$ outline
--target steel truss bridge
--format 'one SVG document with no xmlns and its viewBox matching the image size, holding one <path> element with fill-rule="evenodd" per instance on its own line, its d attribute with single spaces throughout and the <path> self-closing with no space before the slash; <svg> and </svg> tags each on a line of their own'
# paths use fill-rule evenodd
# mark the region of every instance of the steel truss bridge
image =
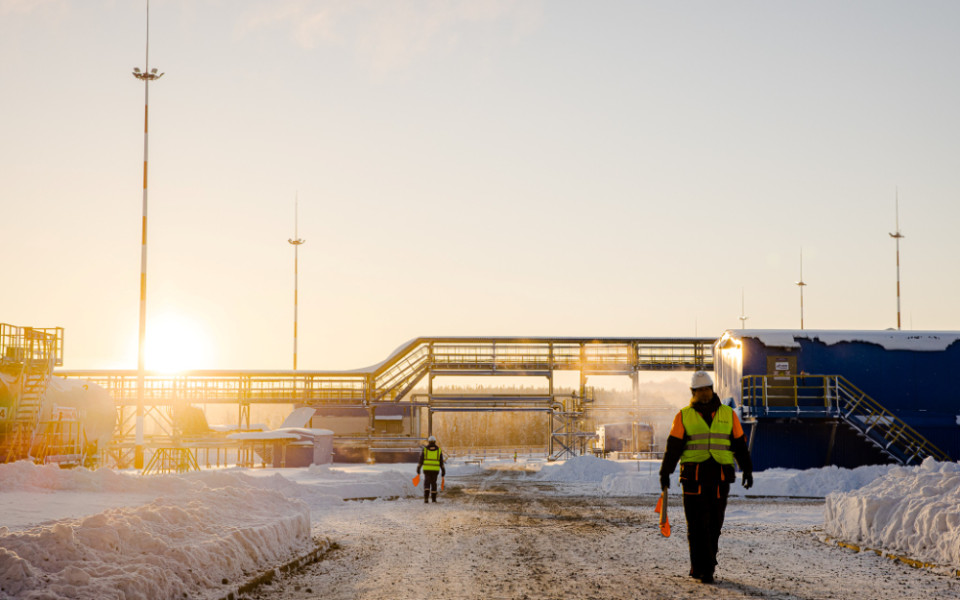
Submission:
<svg viewBox="0 0 960 600">
<path fill-rule="evenodd" d="M 606 338 L 434 337 L 414 339 L 401 347 L 379 365 L 354 371 L 318 371 L 198 370 L 175 374 L 145 373 L 142 406 L 138 399 L 139 376 L 137 370 L 56 370 L 55 376 L 86 379 L 108 390 L 114 400 L 118 416 L 111 456 L 119 466 L 128 466 L 135 441 L 135 419 L 138 408 L 160 433 L 149 436 L 147 447 L 162 447 L 177 443 L 178 435 L 171 415 L 177 408 L 195 404 L 236 404 L 239 424 L 249 426 L 251 404 L 291 404 L 302 406 L 364 407 L 369 417 L 368 445 L 403 441 L 373 434 L 376 408 L 387 405 L 413 406 L 420 415 L 425 410 L 429 435 L 434 411 L 542 411 L 552 415 L 548 454 L 554 459 L 576 454 L 584 439 L 594 435 L 580 427 L 587 407 L 592 401 L 592 389 L 587 386 L 589 376 L 629 376 L 633 381 L 634 405 L 621 408 L 635 409 L 639 402 L 638 374 L 642 371 L 713 370 L 713 338 Z M 433 390 L 435 377 L 506 377 L 546 377 L 546 392 L 505 395 L 481 391 L 467 395 L 442 394 Z M 579 371 L 579 390 L 558 393 L 554 387 L 554 375 L 561 371 Z M 419 419 L 414 418 L 415 430 L 407 439 L 407 445 L 420 443 Z"/>
</svg>

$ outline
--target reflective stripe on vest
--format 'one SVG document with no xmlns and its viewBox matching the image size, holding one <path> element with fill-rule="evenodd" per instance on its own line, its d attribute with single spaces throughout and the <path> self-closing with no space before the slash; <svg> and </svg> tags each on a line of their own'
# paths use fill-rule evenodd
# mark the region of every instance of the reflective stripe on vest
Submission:
<svg viewBox="0 0 960 600">
<path fill-rule="evenodd" d="M 440 471 L 440 458 L 441 450 L 439 447 L 434 450 L 427 448 L 423 448 L 423 464 L 422 469 L 425 471 Z"/>
<path fill-rule="evenodd" d="M 686 407 L 681 410 L 682 421 L 688 439 L 681 457 L 681 462 L 703 462 L 712 457 L 717 463 L 734 465 L 734 458 L 733 453 L 730 449 L 733 429 L 733 411 L 731 407 L 722 404 L 718 409 L 709 428 L 701 415 L 691 406 Z"/>
</svg>

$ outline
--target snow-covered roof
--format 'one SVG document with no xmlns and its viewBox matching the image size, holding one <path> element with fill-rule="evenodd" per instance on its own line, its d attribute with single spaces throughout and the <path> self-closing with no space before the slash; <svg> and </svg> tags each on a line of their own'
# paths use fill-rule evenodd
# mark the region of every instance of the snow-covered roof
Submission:
<svg viewBox="0 0 960 600">
<path fill-rule="evenodd" d="M 292 432 L 284 431 L 275 431 L 244 432 L 242 433 L 232 433 L 227 436 L 228 439 L 237 440 L 298 440 L 302 437 Z"/>
<path fill-rule="evenodd" d="M 315 413 L 315 409 L 311 407 L 301 407 L 292 411 L 285 419 L 279 428 L 302 428 L 306 426 Z"/>
<path fill-rule="evenodd" d="M 960 339 L 960 332 L 952 331 L 914 331 L 892 330 L 770 330 L 735 329 L 726 331 L 721 341 L 725 338 L 739 339 L 748 338 L 756 339 L 768 347 L 793 348 L 799 347 L 798 340 L 803 339 L 820 342 L 829 346 L 845 342 L 860 342 L 876 344 L 888 350 L 901 350 L 935 352 L 942 351 Z"/>
<path fill-rule="evenodd" d="M 319 429 L 291 427 L 268 431 L 246 432 L 229 434 L 226 438 L 236 440 L 291 440 L 312 439 L 317 437 L 330 436 L 334 435 L 333 431 L 325 429 Z"/>
</svg>

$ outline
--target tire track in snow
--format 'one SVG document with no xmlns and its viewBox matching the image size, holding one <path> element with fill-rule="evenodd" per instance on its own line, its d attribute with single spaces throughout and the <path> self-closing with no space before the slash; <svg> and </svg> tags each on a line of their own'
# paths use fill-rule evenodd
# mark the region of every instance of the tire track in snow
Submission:
<svg viewBox="0 0 960 600">
<path fill-rule="evenodd" d="M 315 531 L 341 545 L 326 560 L 280 580 L 248 597 L 288 600 L 322 597 L 333 600 L 395 600 L 435 598 L 439 600 L 552 599 L 624 600 L 638 598 L 768 598 L 809 600 L 823 598 L 960 598 L 960 580 L 913 569 L 868 554 L 858 554 L 819 542 L 810 527 L 768 522 L 750 523 L 748 518 L 728 519 L 721 541 L 717 586 L 702 585 L 686 576 L 688 565 L 685 524 L 679 502 L 673 513 L 673 537 L 661 538 L 656 525 L 655 497 L 632 498 L 564 496 L 540 482 L 503 474 L 493 477 L 481 475 L 448 480 L 448 488 L 437 504 L 424 505 L 420 499 L 347 503 L 322 515 L 314 515 Z M 737 513 L 810 510 L 811 502 L 731 498 Z"/>
</svg>

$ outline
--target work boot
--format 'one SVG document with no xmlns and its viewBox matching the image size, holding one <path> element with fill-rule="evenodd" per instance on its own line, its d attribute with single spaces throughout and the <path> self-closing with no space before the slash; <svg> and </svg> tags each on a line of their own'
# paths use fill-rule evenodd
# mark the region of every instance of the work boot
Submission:
<svg viewBox="0 0 960 600">
<path fill-rule="evenodd" d="M 700 581 L 705 584 L 711 584 L 715 583 L 714 576 L 712 572 L 706 572 L 700 577 Z"/>
<path fill-rule="evenodd" d="M 428 503 L 429 501 L 429 492 L 425 492 L 424 497 L 424 503 Z"/>
<path fill-rule="evenodd" d="M 436 503 L 437 501 L 437 496 L 438 495 L 434 494 L 432 496 L 432 502 Z"/>
</svg>

